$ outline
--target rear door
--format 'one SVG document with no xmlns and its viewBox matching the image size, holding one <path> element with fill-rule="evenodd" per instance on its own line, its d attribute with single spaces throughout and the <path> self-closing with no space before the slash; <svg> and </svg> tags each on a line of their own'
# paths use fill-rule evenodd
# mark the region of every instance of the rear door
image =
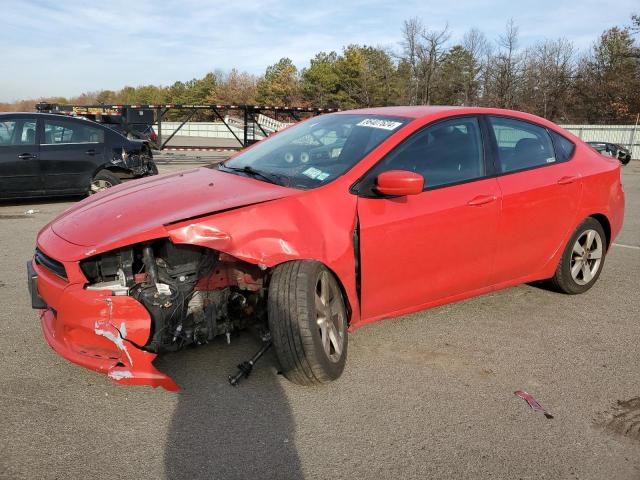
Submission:
<svg viewBox="0 0 640 480">
<path fill-rule="evenodd" d="M 84 120 L 46 117 L 43 121 L 43 132 L 40 156 L 41 167 L 45 190 L 49 193 L 83 193 L 88 191 L 91 179 L 97 168 L 105 162 L 105 133 L 104 128 Z"/>
<path fill-rule="evenodd" d="M 41 180 L 38 160 L 39 150 L 37 139 L 37 121 L 35 117 L 15 116 L 17 117 L 3 117 L 0 121 L 0 197 L 4 198 L 33 196 L 42 194 L 43 185 Z"/>
<path fill-rule="evenodd" d="M 493 280 L 497 283 L 531 276 L 544 268 L 559 248 L 564 248 L 563 244 L 575 220 L 581 196 L 582 186 L 580 175 L 569 155 L 555 148 L 551 133 L 543 126 L 507 117 L 487 117 L 497 150 L 497 159 L 498 181 L 502 194 L 502 209 L 498 234 L 498 245 Z"/>
</svg>

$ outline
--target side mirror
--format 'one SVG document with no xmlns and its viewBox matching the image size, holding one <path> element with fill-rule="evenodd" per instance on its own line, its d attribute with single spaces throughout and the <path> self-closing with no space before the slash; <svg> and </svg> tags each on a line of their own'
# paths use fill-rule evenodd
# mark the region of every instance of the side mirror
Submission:
<svg viewBox="0 0 640 480">
<path fill-rule="evenodd" d="M 376 180 L 376 190 L 383 195 L 396 196 L 402 196 L 419 194 L 423 191 L 424 183 L 424 179 L 422 175 L 410 171 L 400 170 L 391 170 L 379 174 Z"/>
</svg>

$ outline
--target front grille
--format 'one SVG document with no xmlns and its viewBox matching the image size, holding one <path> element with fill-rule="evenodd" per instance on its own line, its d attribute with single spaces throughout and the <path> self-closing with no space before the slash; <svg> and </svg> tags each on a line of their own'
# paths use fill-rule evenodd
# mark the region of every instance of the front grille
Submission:
<svg viewBox="0 0 640 480">
<path fill-rule="evenodd" d="M 41 249 L 36 248 L 34 259 L 36 263 L 46 268 L 58 276 L 66 280 L 67 280 L 67 276 L 66 271 L 63 264 L 58 261 L 53 259 L 40 250 Z"/>
</svg>

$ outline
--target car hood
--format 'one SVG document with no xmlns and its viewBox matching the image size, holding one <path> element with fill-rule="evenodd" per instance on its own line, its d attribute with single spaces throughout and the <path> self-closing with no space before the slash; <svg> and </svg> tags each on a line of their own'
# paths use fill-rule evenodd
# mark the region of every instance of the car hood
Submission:
<svg viewBox="0 0 640 480">
<path fill-rule="evenodd" d="M 76 245 L 90 247 L 113 244 L 130 237 L 144 233 L 174 222 L 293 195 L 299 191 L 208 168 L 201 168 L 188 171 L 162 175 L 131 181 L 99 193 L 76 204 L 53 221 L 50 226 L 55 234 L 67 241 Z"/>
</svg>

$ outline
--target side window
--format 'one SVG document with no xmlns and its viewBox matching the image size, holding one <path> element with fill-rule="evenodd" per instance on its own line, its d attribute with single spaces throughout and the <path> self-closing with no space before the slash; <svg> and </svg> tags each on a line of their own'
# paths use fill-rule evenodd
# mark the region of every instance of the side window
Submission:
<svg viewBox="0 0 640 480">
<path fill-rule="evenodd" d="M 19 143 L 22 145 L 35 145 L 36 141 L 36 121 L 31 120 L 23 122 L 19 137 Z"/>
<path fill-rule="evenodd" d="M 9 120 L 0 122 L 0 146 L 36 145 L 36 120 L 27 120 L 17 119 L 15 120 Z"/>
<path fill-rule="evenodd" d="M 394 170 L 408 170 L 421 174 L 425 180 L 425 189 L 471 180 L 483 177 L 485 173 L 481 135 L 477 117 L 463 117 L 436 123 L 427 127 L 411 136 L 386 156 L 372 171 L 374 177 L 383 171 Z"/>
<path fill-rule="evenodd" d="M 104 130 L 95 127 L 89 126 L 84 126 L 85 132 L 85 137 L 88 143 L 104 143 Z"/>
<path fill-rule="evenodd" d="M 84 125 L 74 122 L 47 120 L 44 125 L 44 144 L 49 144 L 90 143 L 104 143 L 104 130 L 88 125 Z"/>
<path fill-rule="evenodd" d="M 558 161 L 565 161 L 569 160 L 572 156 L 575 150 L 575 144 L 563 136 L 551 130 L 551 134 L 554 142 L 556 155 Z"/>
<path fill-rule="evenodd" d="M 15 131 L 16 123 L 18 123 L 14 120 L 8 120 L 0 122 L 0 145 L 4 146 L 8 146 L 13 144 L 13 136 Z"/>
<path fill-rule="evenodd" d="M 517 171 L 557 162 L 550 135 L 545 128 L 527 122 L 501 117 L 488 117 L 497 142 L 499 167 L 500 171 L 504 173 Z"/>
</svg>

